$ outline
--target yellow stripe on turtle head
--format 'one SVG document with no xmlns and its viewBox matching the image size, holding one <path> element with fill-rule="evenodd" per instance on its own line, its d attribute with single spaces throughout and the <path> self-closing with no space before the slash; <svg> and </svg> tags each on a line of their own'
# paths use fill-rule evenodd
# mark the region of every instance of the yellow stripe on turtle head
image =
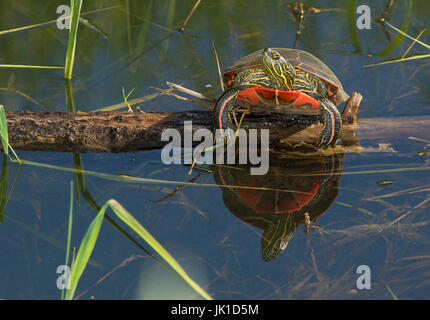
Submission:
<svg viewBox="0 0 430 320">
<path fill-rule="evenodd" d="M 263 59 L 262 63 L 263 69 L 267 75 L 275 89 L 288 90 L 292 90 L 295 74 L 295 70 L 293 66 L 283 57 L 275 50 L 266 48 L 263 52 Z"/>
</svg>

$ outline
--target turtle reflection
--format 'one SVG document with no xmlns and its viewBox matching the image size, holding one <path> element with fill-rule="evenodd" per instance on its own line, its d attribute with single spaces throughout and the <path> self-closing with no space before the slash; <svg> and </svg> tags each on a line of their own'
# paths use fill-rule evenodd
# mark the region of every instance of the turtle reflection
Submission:
<svg viewBox="0 0 430 320">
<path fill-rule="evenodd" d="M 262 176 L 250 175 L 249 168 L 241 166 L 230 167 L 224 166 L 219 167 L 214 171 L 215 179 L 218 184 L 223 185 L 223 200 L 226 206 L 235 216 L 252 225 L 264 230 L 261 241 L 263 261 L 269 261 L 277 257 L 287 246 L 299 224 L 305 224 L 305 229 L 328 209 L 335 199 L 337 195 L 343 163 L 343 154 L 333 154 L 329 156 L 293 159 L 275 159 L 271 154 L 271 162 L 268 173 Z"/>
</svg>

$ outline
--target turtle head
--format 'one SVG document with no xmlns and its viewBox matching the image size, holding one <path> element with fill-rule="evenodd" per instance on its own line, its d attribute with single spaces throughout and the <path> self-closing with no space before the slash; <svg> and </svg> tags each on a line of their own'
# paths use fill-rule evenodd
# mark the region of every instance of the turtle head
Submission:
<svg viewBox="0 0 430 320">
<path fill-rule="evenodd" d="M 262 252 L 263 260 L 267 262 L 274 259 L 278 257 L 280 253 L 284 251 L 295 232 L 296 226 L 293 220 L 293 216 L 288 212 L 280 217 L 275 218 L 274 220 L 270 222 L 267 228 L 264 232 L 261 239 Z"/>
<path fill-rule="evenodd" d="M 274 49 L 267 48 L 263 50 L 263 58 L 262 65 L 263 69 L 270 81 L 274 89 L 285 90 L 290 91 L 293 87 L 293 83 L 295 75 L 295 70 L 293 66 L 282 56 Z"/>
</svg>

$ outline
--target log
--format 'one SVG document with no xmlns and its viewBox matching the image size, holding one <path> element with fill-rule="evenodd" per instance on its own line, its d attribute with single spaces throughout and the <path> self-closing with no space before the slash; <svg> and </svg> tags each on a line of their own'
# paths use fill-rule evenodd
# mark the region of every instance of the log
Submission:
<svg viewBox="0 0 430 320">
<path fill-rule="evenodd" d="M 48 151 L 85 153 L 92 152 L 134 152 L 145 150 L 161 148 L 166 145 L 169 141 L 161 141 L 161 134 L 165 128 L 173 128 L 183 132 L 184 121 L 192 121 L 193 131 L 203 128 L 211 130 L 212 126 L 211 115 L 209 111 L 159 112 L 120 112 L 116 111 L 67 113 L 63 112 L 35 112 L 21 111 L 6 113 L 9 138 L 9 142 L 14 149 Z M 408 135 L 430 140 L 430 117 L 369 118 L 355 121 L 358 104 L 346 105 L 342 115 L 343 121 L 340 138 L 346 146 L 357 145 L 361 141 L 370 140 L 380 143 L 389 143 L 399 138 L 407 139 Z M 270 147 L 279 146 L 289 149 L 304 145 L 315 145 L 321 132 L 321 125 L 317 119 L 310 117 L 292 118 L 291 116 L 275 114 L 252 114 L 246 116 L 242 128 L 268 128 L 270 132 Z"/>
<path fill-rule="evenodd" d="M 61 112 L 10 112 L 6 114 L 10 143 L 14 149 L 71 152 L 132 152 L 151 149 L 162 148 L 167 142 L 161 141 L 161 132 L 166 128 L 174 128 L 183 131 L 184 121 L 192 121 L 194 131 L 201 128 L 211 129 L 212 124 L 210 112 L 200 111 L 176 112 L 148 112 L 140 113 L 118 112 L 65 113 Z M 400 138 L 406 139 L 409 135 L 425 139 L 430 139 L 430 116 L 422 117 L 375 118 L 360 119 L 357 124 L 343 124 L 339 138 L 347 145 L 354 145 L 360 140 L 370 140 L 382 143 L 388 143 Z M 304 121 L 300 124 L 295 123 L 296 120 L 287 121 L 268 115 L 250 115 L 245 117 L 243 128 L 250 128 L 265 127 L 278 134 L 281 138 L 277 140 L 271 137 L 270 145 L 279 143 L 293 145 L 304 143 L 315 144 L 320 133 L 321 124 L 311 124 L 312 120 Z"/>
</svg>

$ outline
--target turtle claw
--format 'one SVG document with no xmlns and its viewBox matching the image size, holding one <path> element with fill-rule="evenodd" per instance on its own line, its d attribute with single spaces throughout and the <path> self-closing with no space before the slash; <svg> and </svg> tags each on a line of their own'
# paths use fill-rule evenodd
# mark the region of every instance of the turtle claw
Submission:
<svg viewBox="0 0 430 320">
<path fill-rule="evenodd" d="M 329 146 L 333 146 L 333 144 L 328 141 L 327 142 L 327 137 L 326 137 L 323 135 L 321 135 L 317 144 L 317 147 L 320 149 L 324 149 L 324 150 L 328 148 Z"/>
<path fill-rule="evenodd" d="M 325 99 L 319 103 L 321 103 L 321 112 L 323 120 L 323 129 L 320 136 L 319 140 L 317 144 L 318 148 L 325 149 L 329 147 L 334 147 L 338 139 L 341 126 L 342 122 L 339 112 L 332 102 L 327 99 Z"/>
<path fill-rule="evenodd" d="M 320 149 L 324 149 L 324 150 L 330 147 L 334 148 L 337 144 L 338 140 L 338 133 L 333 136 L 333 137 L 329 134 L 328 133 L 323 131 L 321 134 L 321 135 L 317 144 L 317 147 Z"/>
</svg>

